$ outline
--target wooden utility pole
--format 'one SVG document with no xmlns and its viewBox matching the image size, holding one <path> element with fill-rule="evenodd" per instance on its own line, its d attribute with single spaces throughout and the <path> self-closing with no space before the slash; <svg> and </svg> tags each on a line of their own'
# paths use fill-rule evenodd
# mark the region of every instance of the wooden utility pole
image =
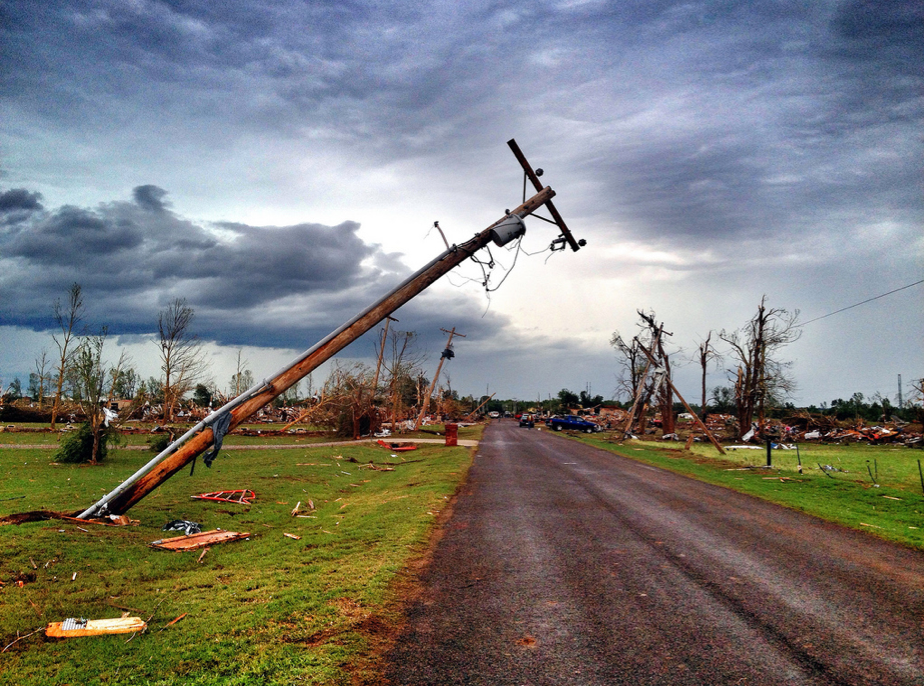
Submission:
<svg viewBox="0 0 924 686">
<path fill-rule="evenodd" d="M 726 454 L 724 450 L 706 426 L 704 422 L 696 415 L 676 388 L 668 375 L 664 378 L 673 391 L 681 401 L 688 412 L 694 417 L 694 421 L 699 425 L 709 439 L 721 454 Z M 651 364 L 657 366 L 657 362 L 652 354 L 644 345 L 639 342 L 639 348 L 646 356 Z"/>
<path fill-rule="evenodd" d="M 451 331 L 441 330 L 449 334 L 446 348 L 441 355 L 440 361 L 433 379 L 423 400 L 421 411 L 415 423 L 413 430 L 418 430 L 425 416 L 429 406 L 430 398 L 436 385 L 443 364 L 446 359 L 452 357 L 451 343 L 454 336 L 465 337 L 467 336 L 455 332 L 454 326 Z"/>
<path fill-rule="evenodd" d="M 389 325 L 391 321 L 398 322 L 398 320 L 388 315 L 385 320 L 385 326 L 383 331 L 376 369 L 373 381 L 372 388 L 373 398 L 374 398 L 377 387 L 380 371 L 383 361 L 386 344 L 387 340 Z"/>
<path fill-rule="evenodd" d="M 470 413 L 466 416 L 466 420 L 472 419 L 476 412 L 489 402 L 493 398 L 496 393 L 497 392 L 493 393 Z"/>
<path fill-rule="evenodd" d="M 175 441 L 124 482 L 77 516 L 83 518 L 113 514 L 123 514 L 166 480 L 191 462 L 213 444 L 215 437 L 214 425 L 225 426 L 229 432 L 338 352 L 374 327 L 387 316 L 412 299 L 444 275 L 493 241 L 504 246 L 525 230 L 521 220 L 544 206 L 549 207 L 562 234 L 561 239 L 567 240 L 574 250 L 584 243 L 575 241 L 568 228 L 550 203 L 556 192 L 546 187 L 463 244 L 452 246 L 405 280 L 389 293 L 334 331 L 272 377 L 256 385 L 214 412 Z M 520 152 L 514 140 L 508 142 L 528 178 L 538 183 L 537 175 Z"/>
</svg>

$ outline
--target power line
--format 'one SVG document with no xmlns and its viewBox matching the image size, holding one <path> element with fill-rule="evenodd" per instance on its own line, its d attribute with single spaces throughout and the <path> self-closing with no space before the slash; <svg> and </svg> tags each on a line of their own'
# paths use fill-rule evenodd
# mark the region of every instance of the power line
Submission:
<svg viewBox="0 0 924 686">
<path fill-rule="evenodd" d="M 856 307 L 876 300 L 892 294 L 912 287 L 924 283 L 924 279 L 923 279 L 907 285 L 868 299 L 863 301 L 843 308 L 800 324 L 799 326 L 804 326 L 808 324 Z"/>
</svg>

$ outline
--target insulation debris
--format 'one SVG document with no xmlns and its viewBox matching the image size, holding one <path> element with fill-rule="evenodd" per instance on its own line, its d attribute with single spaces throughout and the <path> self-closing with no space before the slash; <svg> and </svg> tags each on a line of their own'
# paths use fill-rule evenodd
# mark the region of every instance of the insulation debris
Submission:
<svg viewBox="0 0 924 686">
<path fill-rule="evenodd" d="M 68 618 L 61 622 L 50 623 L 46 629 L 46 637 L 69 638 L 110 634 L 133 633 L 146 629 L 147 624 L 137 616 L 111 619 L 93 620 Z"/>
</svg>

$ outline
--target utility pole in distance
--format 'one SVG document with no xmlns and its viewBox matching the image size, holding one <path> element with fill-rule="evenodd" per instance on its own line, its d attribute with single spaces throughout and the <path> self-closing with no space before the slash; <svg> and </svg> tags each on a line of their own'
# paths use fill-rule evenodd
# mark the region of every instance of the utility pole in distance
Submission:
<svg viewBox="0 0 924 686">
<path fill-rule="evenodd" d="M 449 334 L 447 345 L 441 356 L 436 372 L 427 393 L 424 398 L 421 411 L 415 423 L 413 430 L 418 430 L 427 412 L 431 396 L 436 386 L 439 375 L 443 364 L 446 359 L 451 359 L 454 355 L 451 346 L 452 340 L 454 336 L 465 337 L 467 336 L 455 332 L 454 326 L 451 331 L 441 330 Z"/>
</svg>

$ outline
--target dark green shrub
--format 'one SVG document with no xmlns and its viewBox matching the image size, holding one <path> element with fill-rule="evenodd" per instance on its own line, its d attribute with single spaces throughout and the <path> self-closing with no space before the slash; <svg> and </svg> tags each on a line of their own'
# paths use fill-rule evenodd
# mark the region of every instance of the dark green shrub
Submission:
<svg viewBox="0 0 924 686">
<path fill-rule="evenodd" d="M 159 434 L 151 438 L 148 442 L 150 452 L 159 453 L 166 449 L 173 440 L 173 433 L 165 433 L 163 434 Z"/>
<path fill-rule="evenodd" d="M 93 433 L 90 424 L 85 422 L 75 431 L 66 435 L 61 442 L 61 446 L 55 455 L 55 461 L 63 463 L 81 463 L 90 462 L 94 459 L 92 454 L 94 441 Z M 112 427 L 100 426 L 99 447 L 96 459 L 99 463 L 107 457 L 109 444 L 115 437 L 116 433 Z"/>
</svg>

